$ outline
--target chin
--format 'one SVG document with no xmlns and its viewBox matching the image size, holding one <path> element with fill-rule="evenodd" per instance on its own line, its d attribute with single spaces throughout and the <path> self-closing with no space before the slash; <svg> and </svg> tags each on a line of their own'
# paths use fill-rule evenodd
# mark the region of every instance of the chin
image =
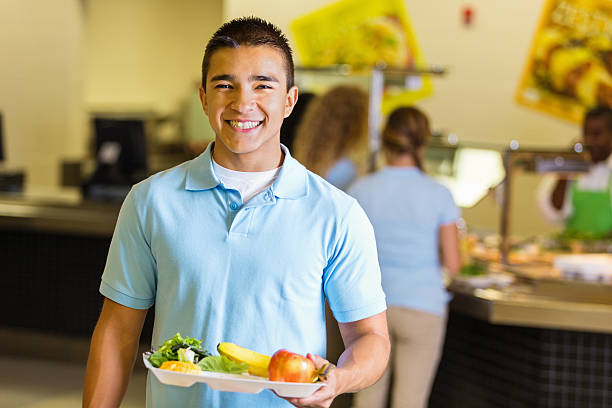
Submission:
<svg viewBox="0 0 612 408">
<path fill-rule="evenodd" d="M 231 144 L 226 144 L 224 145 L 227 150 L 234 154 L 246 154 L 251 153 L 257 150 L 260 146 L 256 144 L 252 143 L 233 143 Z"/>
</svg>

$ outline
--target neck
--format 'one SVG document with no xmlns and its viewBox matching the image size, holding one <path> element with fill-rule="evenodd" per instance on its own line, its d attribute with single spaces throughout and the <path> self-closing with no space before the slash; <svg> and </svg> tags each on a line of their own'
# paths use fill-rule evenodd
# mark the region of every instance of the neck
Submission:
<svg viewBox="0 0 612 408">
<path fill-rule="evenodd" d="M 411 154 L 395 154 L 387 153 L 387 162 L 388 166 L 395 167 L 417 167 L 416 162 Z"/>
<path fill-rule="evenodd" d="M 604 157 L 606 158 L 600 158 L 595 160 L 591 159 L 592 164 L 606 163 L 608 160 L 610 156 L 611 155 L 608 155 Z"/>
<path fill-rule="evenodd" d="M 265 155 L 233 154 L 225 154 L 225 149 L 214 149 L 213 145 L 212 158 L 218 165 L 231 170 L 243 172 L 261 172 L 278 168 L 282 166 L 285 156 L 279 143 L 278 150 L 271 154 Z"/>
</svg>

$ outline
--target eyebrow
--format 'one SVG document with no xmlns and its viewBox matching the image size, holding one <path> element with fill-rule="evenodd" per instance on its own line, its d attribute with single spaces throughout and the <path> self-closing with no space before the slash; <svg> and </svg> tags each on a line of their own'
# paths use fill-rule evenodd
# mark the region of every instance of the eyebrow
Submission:
<svg viewBox="0 0 612 408">
<path fill-rule="evenodd" d="M 252 82 L 259 81 L 270 82 L 274 82 L 278 83 L 279 81 L 278 79 L 272 76 L 264 75 L 254 75 L 248 78 Z M 217 75 L 212 77 L 210 81 L 212 82 L 221 81 L 235 81 L 235 76 L 228 74 Z"/>
<path fill-rule="evenodd" d="M 249 78 L 251 79 L 249 80 L 254 81 L 274 82 L 279 82 L 279 80 L 272 76 L 260 75 L 256 75 Z"/>
</svg>

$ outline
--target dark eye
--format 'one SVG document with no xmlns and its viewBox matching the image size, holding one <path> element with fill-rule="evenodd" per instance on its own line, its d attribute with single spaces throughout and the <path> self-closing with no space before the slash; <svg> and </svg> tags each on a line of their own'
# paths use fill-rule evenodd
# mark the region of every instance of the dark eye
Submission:
<svg viewBox="0 0 612 408">
<path fill-rule="evenodd" d="M 220 89 L 230 89 L 231 87 L 231 85 L 227 84 L 218 84 L 214 87 Z"/>
<path fill-rule="evenodd" d="M 255 88 L 258 89 L 272 89 L 272 87 L 268 85 L 262 84 L 259 85 Z"/>
</svg>

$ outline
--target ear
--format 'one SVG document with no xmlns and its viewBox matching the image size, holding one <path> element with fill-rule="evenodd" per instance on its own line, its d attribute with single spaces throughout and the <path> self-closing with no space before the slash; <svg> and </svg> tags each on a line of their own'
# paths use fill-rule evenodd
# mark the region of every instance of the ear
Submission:
<svg viewBox="0 0 612 408">
<path fill-rule="evenodd" d="M 199 95 L 204 112 L 208 115 L 208 107 L 206 99 L 206 94 L 202 86 L 200 86 L 199 89 Z"/>
<path fill-rule="evenodd" d="M 291 113 L 298 99 L 298 89 L 296 86 L 292 86 L 287 93 L 285 107 L 284 118 L 287 118 Z"/>
</svg>

